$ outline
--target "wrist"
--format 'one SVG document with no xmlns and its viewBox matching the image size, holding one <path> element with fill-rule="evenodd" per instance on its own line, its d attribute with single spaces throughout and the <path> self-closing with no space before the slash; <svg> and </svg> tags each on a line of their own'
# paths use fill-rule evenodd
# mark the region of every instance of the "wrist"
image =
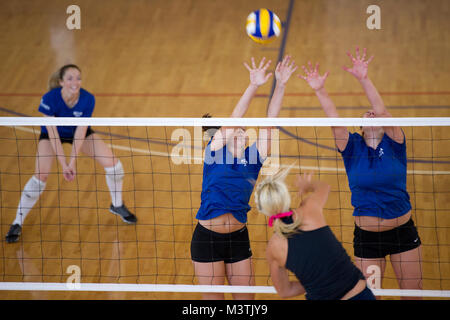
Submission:
<svg viewBox="0 0 450 320">
<path fill-rule="evenodd" d="M 67 167 L 68 166 L 65 160 L 66 159 L 59 159 L 59 162 L 61 166 L 63 169 Z"/>
<path fill-rule="evenodd" d="M 368 76 L 366 76 L 362 78 L 358 78 L 359 82 L 362 84 L 368 83 L 370 82 L 370 78 L 369 80 Z"/>
<path fill-rule="evenodd" d="M 326 94 L 326 91 L 324 87 L 322 86 L 321 88 L 317 89 L 315 89 L 316 96 L 317 95 L 322 95 Z"/>
<path fill-rule="evenodd" d="M 286 85 L 286 83 L 278 82 L 276 83 L 276 87 L 274 88 L 279 89 L 285 89 Z"/>
</svg>

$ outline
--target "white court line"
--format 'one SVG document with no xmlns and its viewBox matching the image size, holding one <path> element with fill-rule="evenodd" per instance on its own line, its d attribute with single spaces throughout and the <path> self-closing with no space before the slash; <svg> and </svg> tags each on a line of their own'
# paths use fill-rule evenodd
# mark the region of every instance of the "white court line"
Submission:
<svg viewBox="0 0 450 320">
<path fill-rule="evenodd" d="M 107 144 L 113 149 L 143 154 L 148 155 L 160 156 L 165 157 L 175 157 L 179 155 L 171 155 L 167 152 L 155 151 L 153 150 L 137 148 L 112 144 Z M 345 172 L 345 168 L 332 167 L 328 167 L 306 166 L 297 165 L 292 167 L 299 170 L 307 170 L 323 172 Z M 428 175 L 450 175 L 450 171 L 432 170 L 407 170 L 407 174 Z M 8 126 L 11 128 L 15 128 L 22 131 L 31 133 L 35 134 L 39 134 L 40 131 L 36 129 L 20 126 L 14 126 L 16 127 Z M 203 159 L 192 157 L 188 157 L 188 159 L 193 160 L 198 160 L 203 161 Z M 282 168 L 288 167 L 290 165 L 281 165 Z"/>
</svg>

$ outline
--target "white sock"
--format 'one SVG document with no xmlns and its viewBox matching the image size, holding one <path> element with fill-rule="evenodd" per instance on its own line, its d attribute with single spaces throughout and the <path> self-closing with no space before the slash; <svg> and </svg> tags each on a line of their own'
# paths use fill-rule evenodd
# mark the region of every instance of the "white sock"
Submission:
<svg viewBox="0 0 450 320">
<path fill-rule="evenodd" d="M 26 184 L 22 193 L 18 207 L 15 220 L 14 220 L 13 224 L 17 224 L 22 225 L 26 217 L 33 207 L 37 201 L 44 190 L 46 183 L 38 179 L 33 175 Z"/>
<path fill-rule="evenodd" d="M 116 165 L 112 167 L 104 168 L 106 173 L 106 182 L 110 191 L 112 203 L 114 207 L 119 207 L 123 205 L 122 196 L 122 190 L 124 174 L 123 167 L 119 159 Z"/>
</svg>

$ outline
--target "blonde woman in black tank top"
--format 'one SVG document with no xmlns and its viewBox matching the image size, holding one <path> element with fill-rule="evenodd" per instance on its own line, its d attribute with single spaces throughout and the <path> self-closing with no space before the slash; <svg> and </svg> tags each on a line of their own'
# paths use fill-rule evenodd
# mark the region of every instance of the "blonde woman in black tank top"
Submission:
<svg viewBox="0 0 450 320">
<path fill-rule="evenodd" d="M 290 195 L 284 180 L 289 170 L 287 169 L 267 178 L 256 187 L 255 200 L 258 210 L 269 218 L 269 226 L 274 226 L 274 233 L 268 244 L 266 255 L 270 270 L 272 280 L 275 288 L 280 297 L 285 298 L 305 294 L 308 300 L 345 300 L 349 299 L 360 300 L 374 300 L 375 298 L 367 285 L 364 277 L 360 270 L 355 266 L 348 255 L 327 224 L 322 210 L 328 198 L 330 186 L 322 181 L 314 181 L 310 174 L 296 177 L 296 183 L 299 193 L 303 196 L 310 193 L 301 203 L 297 209 L 290 210 Z M 295 274 L 299 281 L 289 281 L 288 270 Z"/>
</svg>

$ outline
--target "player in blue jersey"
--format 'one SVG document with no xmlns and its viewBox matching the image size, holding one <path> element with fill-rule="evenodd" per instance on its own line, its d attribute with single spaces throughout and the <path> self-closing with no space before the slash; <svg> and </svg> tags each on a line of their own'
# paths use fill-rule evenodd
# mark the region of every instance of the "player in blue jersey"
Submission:
<svg viewBox="0 0 450 320">
<path fill-rule="evenodd" d="M 303 200 L 297 209 L 290 209 L 291 200 L 290 193 L 284 181 L 290 169 L 285 169 L 267 178 L 257 185 L 255 193 L 255 202 L 259 211 L 268 217 L 269 226 L 274 228 L 274 233 L 269 241 L 266 252 L 266 256 L 269 266 L 272 281 L 279 295 L 284 298 L 305 294 L 308 300 L 376 300 L 369 288 L 362 273 L 354 264 L 327 224 L 323 212 L 330 190 L 330 186 L 324 182 L 313 180 L 311 174 L 298 175 L 296 179 L 296 186 Z M 295 274 L 298 281 L 290 281 L 287 270 Z"/>
<path fill-rule="evenodd" d="M 422 289 L 421 250 L 421 241 L 412 219 L 410 199 L 406 186 L 407 170 L 406 139 L 401 127 L 361 127 L 362 133 L 349 133 L 346 127 L 332 127 L 336 145 L 343 158 L 351 192 L 351 202 L 354 208 L 355 227 L 354 234 L 354 253 L 356 262 L 367 278 L 375 270 L 380 271 L 380 277 L 384 274 L 386 263 L 385 258 L 388 254 L 401 289 Z M 343 67 L 360 82 L 373 108 L 364 114 L 363 118 L 384 117 L 391 117 L 374 85 L 368 76 L 368 66 L 373 57 L 366 60 L 366 48 L 361 56 L 357 47 L 355 57 L 348 53 L 353 65 L 351 68 Z M 323 87 L 329 72 L 320 77 L 317 64 L 315 68 L 309 63 L 309 68 L 302 67 L 306 75 L 300 77 L 307 81 L 316 94 L 325 112 L 328 117 L 338 117 L 337 109 Z"/>
<path fill-rule="evenodd" d="M 10 243 L 18 241 L 21 233 L 24 220 L 39 198 L 45 188 L 47 179 L 51 169 L 55 155 L 62 170 L 65 181 L 74 181 L 76 174 L 76 161 L 78 156 L 81 151 L 95 159 L 105 170 L 106 182 L 110 191 L 112 202 L 109 210 L 118 216 L 126 223 L 133 224 L 137 221 L 136 217 L 127 209 L 122 200 L 122 190 L 124 170 L 120 160 L 115 157 L 110 149 L 90 127 L 86 126 L 75 127 L 71 126 L 42 126 L 39 141 L 36 159 L 35 173 L 28 181 L 23 189 L 15 218 L 6 237 L 6 241 Z M 81 71 L 75 64 L 62 66 L 49 80 L 49 91 L 42 97 L 39 108 L 40 112 L 49 117 L 91 117 L 95 106 L 95 97 L 81 87 Z M 70 156 L 67 160 L 61 143 L 72 143 L 72 150 Z"/>
<path fill-rule="evenodd" d="M 257 142 L 247 148 L 248 140 L 244 127 L 220 127 L 213 133 L 208 130 L 212 137 L 206 148 L 205 153 L 201 199 L 201 204 L 197 214 L 198 223 L 192 237 L 191 248 L 191 256 L 194 266 L 195 274 L 200 285 L 223 285 L 226 277 L 230 285 L 254 285 L 254 279 L 249 236 L 246 224 L 248 211 L 250 210 L 249 201 L 260 170 L 270 150 L 271 129 L 260 129 Z M 272 74 L 266 72 L 270 64 L 263 59 L 257 67 L 252 57 L 252 66 L 245 65 L 250 73 L 250 84 L 233 110 L 231 117 L 239 118 L 244 116 L 258 88 L 267 82 Z M 297 68 L 288 55 L 277 66 L 275 71 L 276 87 L 267 112 L 267 117 L 277 117 L 280 111 L 286 84 L 291 75 Z M 223 299 L 224 295 L 220 293 L 204 293 L 203 299 Z M 241 293 L 235 293 L 232 298 L 239 299 L 253 299 L 255 294 Z"/>
</svg>

